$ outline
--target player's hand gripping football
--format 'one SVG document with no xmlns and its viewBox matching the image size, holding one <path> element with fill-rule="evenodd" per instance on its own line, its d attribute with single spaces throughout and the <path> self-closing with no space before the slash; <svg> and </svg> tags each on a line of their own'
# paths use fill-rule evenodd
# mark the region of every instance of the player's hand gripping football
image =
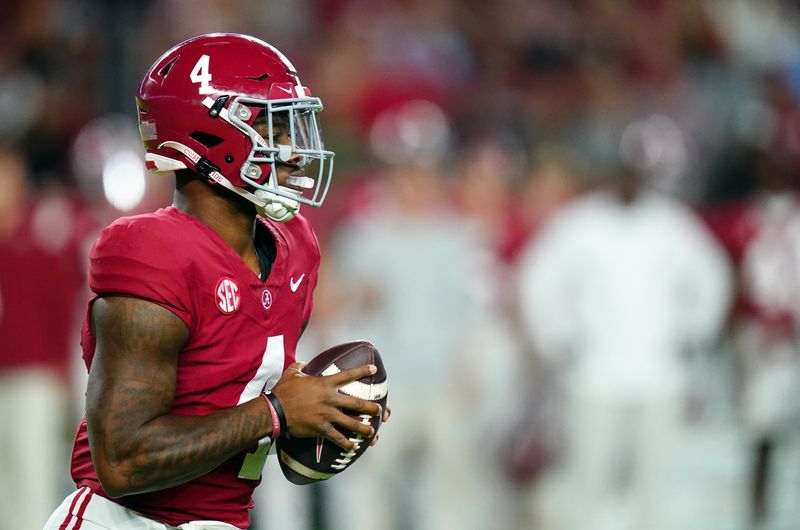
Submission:
<svg viewBox="0 0 800 530">
<path fill-rule="evenodd" d="M 374 433 L 372 426 L 362 423 L 352 416 L 344 413 L 343 409 L 360 414 L 375 416 L 382 415 L 384 421 L 388 419 L 389 411 L 382 411 L 380 405 L 372 402 L 343 394 L 337 390 L 343 386 L 375 373 L 376 368 L 372 365 L 365 365 L 344 370 L 336 374 L 327 376 L 311 376 L 301 373 L 305 363 L 294 363 L 288 367 L 271 391 L 282 405 L 285 414 L 288 433 L 298 437 L 323 437 L 347 450 L 354 449 L 354 443 L 335 427 L 361 434 L 367 438 L 372 437 Z"/>
</svg>

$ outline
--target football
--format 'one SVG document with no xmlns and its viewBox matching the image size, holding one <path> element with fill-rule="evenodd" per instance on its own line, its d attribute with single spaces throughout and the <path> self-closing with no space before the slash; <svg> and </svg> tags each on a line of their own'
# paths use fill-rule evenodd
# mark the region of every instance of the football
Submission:
<svg viewBox="0 0 800 530">
<path fill-rule="evenodd" d="M 372 439 L 339 429 L 344 434 L 356 444 L 356 448 L 348 452 L 325 438 L 303 438 L 280 435 L 276 442 L 276 449 L 281 468 L 285 477 L 294 484 L 303 485 L 325 480 L 343 471 L 355 462 L 368 448 Z M 377 368 L 376 373 L 343 386 L 339 391 L 352 396 L 378 403 L 385 410 L 387 399 L 387 378 L 385 369 L 378 350 L 368 341 L 355 341 L 331 347 L 313 358 L 303 369 L 303 373 L 314 376 L 323 376 L 332 375 L 344 370 L 367 364 L 374 364 Z M 383 419 L 375 416 L 350 414 L 364 423 L 371 423 L 376 435 Z"/>
</svg>

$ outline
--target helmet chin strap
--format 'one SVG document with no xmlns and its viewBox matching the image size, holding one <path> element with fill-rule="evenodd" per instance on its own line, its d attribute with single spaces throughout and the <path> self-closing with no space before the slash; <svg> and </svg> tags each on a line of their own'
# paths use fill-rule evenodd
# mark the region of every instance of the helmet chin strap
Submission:
<svg viewBox="0 0 800 530">
<path fill-rule="evenodd" d="M 257 190 L 253 193 L 234 185 L 219 172 L 214 169 L 206 172 L 208 178 L 227 189 L 246 199 L 254 204 L 259 215 L 281 223 L 287 222 L 296 216 L 300 208 L 300 202 L 279 196 L 265 190 Z M 202 157 L 188 146 L 174 141 L 166 141 L 159 145 L 159 149 L 167 147 L 177 150 L 193 162 L 195 166 L 201 163 Z M 290 188 L 280 187 L 283 191 L 299 195 L 299 192 Z"/>
<path fill-rule="evenodd" d="M 253 195 L 266 203 L 262 206 L 257 203 L 256 207 L 258 214 L 263 217 L 267 217 L 277 222 L 285 223 L 295 217 L 299 211 L 300 207 L 300 202 L 276 195 L 264 190 L 256 190 Z M 296 191 L 282 187 L 283 190 L 294 193 Z"/>
</svg>

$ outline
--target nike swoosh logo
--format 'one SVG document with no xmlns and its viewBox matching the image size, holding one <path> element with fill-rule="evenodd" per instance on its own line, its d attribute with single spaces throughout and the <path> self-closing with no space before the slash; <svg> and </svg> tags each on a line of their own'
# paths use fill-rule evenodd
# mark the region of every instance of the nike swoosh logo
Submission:
<svg viewBox="0 0 800 530">
<path fill-rule="evenodd" d="M 292 276 L 290 279 L 290 288 L 292 292 L 296 292 L 299 286 L 303 280 L 305 276 L 304 272 L 296 281 Z"/>
</svg>

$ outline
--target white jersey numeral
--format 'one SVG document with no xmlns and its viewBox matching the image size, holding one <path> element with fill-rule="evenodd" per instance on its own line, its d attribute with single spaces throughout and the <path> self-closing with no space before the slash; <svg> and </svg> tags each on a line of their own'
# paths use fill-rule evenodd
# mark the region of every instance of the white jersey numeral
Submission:
<svg viewBox="0 0 800 530">
<path fill-rule="evenodd" d="M 284 342 L 284 336 L 282 335 L 268 337 L 261 363 L 254 376 L 247 384 L 241 394 L 238 403 L 240 404 L 258 397 L 264 389 L 270 390 L 276 383 L 282 374 L 285 359 Z"/>
<path fill-rule="evenodd" d="M 202 55 L 191 71 L 190 78 L 193 83 L 201 83 L 198 90 L 199 94 L 209 94 L 214 92 L 210 84 L 212 77 L 209 70 L 210 57 L 206 55 Z"/>
<path fill-rule="evenodd" d="M 253 378 L 249 381 L 240 395 L 239 404 L 249 401 L 259 396 L 264 389 L 269 390 L 276 384 L 282 373 L 285 360 L 284 335 L 277 335 L 268 337 L 262 360 Z M 238 476 L 243 479 L 256 480 L 260 477 L 269 450 L 273 441 L 268 438 L 260 440 L 256 451 L 246 455 Z"/>
</svg>

